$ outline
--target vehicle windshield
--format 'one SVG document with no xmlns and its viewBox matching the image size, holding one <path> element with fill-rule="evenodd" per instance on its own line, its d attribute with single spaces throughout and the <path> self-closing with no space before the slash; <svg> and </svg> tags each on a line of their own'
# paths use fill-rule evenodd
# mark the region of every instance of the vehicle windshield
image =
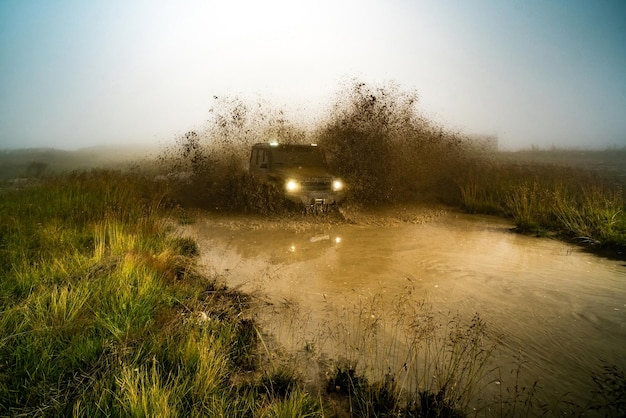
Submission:
<svg viewBox="0 0 626 418">
<path fill-rule="evenodd" d="M 325 162 L 323 156 L 319 149 L 314 147 L 294 147 L 292 148 L 282 148 L 273 150 L 272 155 L 272 162 L 276 165 L 282 165 L 314 167 L 325 167 Z"/>
</svg>

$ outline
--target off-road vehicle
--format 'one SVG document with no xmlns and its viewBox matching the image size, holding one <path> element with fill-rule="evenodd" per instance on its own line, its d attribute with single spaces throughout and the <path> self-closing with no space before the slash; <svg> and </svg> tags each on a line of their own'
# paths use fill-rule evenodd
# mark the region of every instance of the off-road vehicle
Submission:
<svg viewBox="0 0 626 418">
<path fill-rule="evenodd" d="M 262 183 L 274 187 L 286 198 L 291 201 L 304 206 L 308 210 L 324 212 L 344 199 L 344 184 L 339 178 L 329 173 L 325 159 L 320 147 L 314 144 L 308 145 L 281 144 L 275 143 L 259 143 L 253 145 L 250 158 L 249 172 Z"/>
</svg>

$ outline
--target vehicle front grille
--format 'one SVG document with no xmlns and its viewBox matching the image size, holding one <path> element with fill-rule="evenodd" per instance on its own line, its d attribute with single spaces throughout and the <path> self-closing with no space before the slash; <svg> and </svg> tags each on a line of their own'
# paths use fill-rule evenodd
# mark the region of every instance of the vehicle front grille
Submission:
<svg viewBox="0 0 626 418">
<path fill-rule="evenodd" d="M 317 179 L 309 179 L 304 181 L 304 185 L 307 191 L 331 191 L 331 179 L 325 178 L 319 178 Z"/>
</svg>

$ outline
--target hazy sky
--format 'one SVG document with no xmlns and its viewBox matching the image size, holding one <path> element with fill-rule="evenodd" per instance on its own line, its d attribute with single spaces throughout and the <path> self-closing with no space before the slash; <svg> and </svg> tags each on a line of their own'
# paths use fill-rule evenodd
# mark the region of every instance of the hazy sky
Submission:
<svg viewBox="0 0 626 418">
<path fill-rule="evenodd" d="M 501 146 L 508 148 L 539 146 L 591 147 L 626 146 L 626 0 L 432 0 L 350 0 L 182 1 L 136 0 L 0 0 L 0 149 L 44 146 L 68 149 L 107 143 L 162 143 L 189 130 L 203 127 L 215 95 L 254 95 L 289 108 L 301 116 L 321 116 L 344 80 L 355 77 L 372 84 L 394 81 L 404 89 L 418 91 L 421 111 L 449 128 L 470 133 L 498 135 Z"/>
</svg>

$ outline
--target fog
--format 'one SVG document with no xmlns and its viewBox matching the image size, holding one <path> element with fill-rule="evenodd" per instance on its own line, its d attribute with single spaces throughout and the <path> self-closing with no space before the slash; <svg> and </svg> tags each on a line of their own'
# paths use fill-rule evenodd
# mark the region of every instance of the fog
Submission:
<svg viewBox="0 0 626 418">
<path fill-rule="evenodd" d="M 243 0 L 231 2 L 170 1 L 136 2 L 81 2 L 68 0 L 60 2 L 0 2 L 0 149 L 39 147 L 70 149 L 109 144 L 167 144 L 189 131 L 203 129 L 211 117 L 210 109 L 224 96 L 269 101 L 290 120 L 308 127 L 329 116 L 341 86 L 355 78 L 373 85 L 391 82 L 416 93 L 421 114 L 450 131 L 467 134 L 496 136 L 502 149 L 538 147 L 601 148 L 626 146 L 626 78 L 626 6 L 622 1 L 582 2 L 511 2 L 485 1 L 478 4 L 448 0 L 443 2 L 365 1 L 297 3 L 275 0 L 260 3 Z"/>
</svg>

